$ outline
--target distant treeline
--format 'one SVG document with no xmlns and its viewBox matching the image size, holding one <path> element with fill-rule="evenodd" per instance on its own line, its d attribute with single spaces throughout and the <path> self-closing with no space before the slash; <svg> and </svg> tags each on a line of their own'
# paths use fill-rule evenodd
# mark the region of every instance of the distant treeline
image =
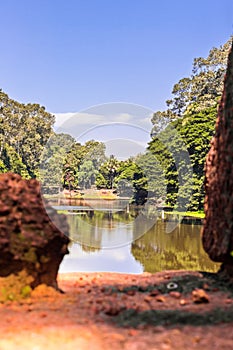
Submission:
<svg viewBox="0 0 233 350">
<path fill-rule="evenodd" d="M 210 141 L 213 135 L 218 103 L 222 93 L 224 76 L 226 68 L 228 53 L 232 38 L 221 47 L 211 49 L 206 58 L 199 57 L 194 59 L 192 73 L 189 77 L 184 78 L 174 85 L 171 99 L 167 101 L 167 110 L 155 112 L 152 118 L 153 128 L 151 132 L 151 140 L 145 153 L 124 161 L 117 160 L 114 156 L 106 157 L 104 144 L 93 140 L 88 141 L 84 146 L 76 142 L 72 136 L 65 134 L 56 134 L 53 130 L 55 117 L 38 104 L 23 104 L 9 98 L 7 94 L 0 90 L 0 172 L 14 172 L 19 174 L 24 178 L 37 178 L 49 187 L 57 185 L 64 188 L 81 190 L 92 187 L 114 189 L 122 196 L 131 196 L 138 204 L 143 203 L 148 196 L 153 199 L 166 198 L 166 205 L 177 206 L 177 192 L 181 198 L 187 196 L 187 191 L 192 193 L 188 209 L 195 210 L 202 210 L 204 194 L 203 186 L 205 158 L 210 146 Z M 186 149 L 189 154 L 190 163 L 188 166 L 192 173 L 192 178 L 187 178 L 182 154 Z M 179 164 L 174 160 L 173 152 L 180 155 Z M 174 136 L 174 130 L 180 137 L 182 141 Z"/>
</svg>

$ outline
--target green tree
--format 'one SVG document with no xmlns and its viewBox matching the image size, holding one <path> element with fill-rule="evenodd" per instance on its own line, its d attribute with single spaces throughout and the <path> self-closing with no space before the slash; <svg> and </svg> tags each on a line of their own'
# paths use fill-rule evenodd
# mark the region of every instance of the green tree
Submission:
<svg viewBox="0 0 233 350">
<path fill-rule="evenodd" d="M 141 154 L 137 156 L 135 160 L 136 164 L 140 167 L 143 172 L 144 176 L 147 179 L 146 184 L 147 182 L 148 197 L 151 198 L 158 199 L 162 198 L 167 195 L 166 194 L 166 186 L 165 175 L 160 163 L 155 154 L 154 154 L 148 150 L 143 154 Z"/>
<path fill-rule="evenodd" d="M 159 134 L 159 137 L 154 137 L 150 143 L 148 148 L 151 153 L 155 156 L 158 161 L 163 172 L 166 186 L 166 193 L 167 191 L 166 201 L 167 205 L 174 206 L 178 208 L 182 208 L 186 198 L 187 192 L 187 172 L 186 170 L 188 165 L 186 161 L 185 153 L 186 149 L 183 141 L 177 134 L 176 128 L 177 128 L 181 120 L 177 120 L 169 124 L 165 130 Z M 183 180 L 184 188 L 182 188 L 182 184 L 180 182 L 181 178 Z M 178 191 L 180 195 L 178 198 Z M 179 202 L 176 201 L 179 199 Z"/>
<path fill-rule="evenodd" d="M 44 107 L 37 104 L 23 104 L 9 98 L 7 94 L 0 90 L 0 158 L 4 161 L 2 158 L 4 150 L 8 147 L 12 147 L 18 155 L 18 159 L 21 159 L 23 164 L 25 164 L 28 173 L 30 177 L 37 177 L 40 163 L 40 158 L 44 148 L 52 131 L 52 127 L 56 118 L 46 111 Z M 8 171 L 15 171 L 17 170 L 12 168 Z"/>
<path fill-rule="evenodd" d="M 85 142 L 85 161 L 91 160 L 95 169 L 98 169 L 102 163 L 104 163 L 107 159 L 105 152 L 106 147 L 104 143 L 98 141 L 92 140 Z"/>
<path fill-rule="evenodd" d="M 133 202 L 137 204 L 143 204 L 146 200 L 148 193 L 148 180 L 143 171 L 141 167 L 132 160 L 130 159 L 125 161 L 121 162 L 120 166 L 118 169 L 118 174 L 115 179 L 115 183 L 119 194 L 123 196 L 131 197 Z"/>
<path fill-rule="evenodd" d="M 194 210 L 203 210 L 204 190 L 203 186 L 204 180 L 204 170 L 205 158 L 210 146 L 210 141 L 214 133 L 214 128 L 216 117 L 216 102 L 215 105 L 199 112 L 195 107 L 189 109 L 185 116 L 169 124 L 166 129 L 162 132 L 149 143 L 149 151 L 157 158 L 164 173 L 165 181 L 167 188 L 167 195 L 166 200 L 168 205 L 174 206 L 175 205 L 179 207 L 179 203 L 176 203 L 179 190 L 179 199 L 181 203 L 187 198 L 187 194 L 192 190 L 192 196 L 189 205 L 189 209 Z M 191 168 L 193 174 L 192 178 L 188 178 L 188 172 L 185 170 Z M 190 159 L 190 164 L 187 163 L 185 153 L 187 149 Z M 144 162 L 147 162 L 145 158 Z"/>
<path fill-rule="evenodd" d="M 72 147 L 75 143 L 75 139 L 69 135 L 63 133 L 59 134 L 53 133 L 47 143 L 41 158 L 40 175 L 40 179 L 42 183 L 42 186 L 44 193 L 48 193 L 57 192 L 57 188 L 62 187 L 63 183 L 63 168 L 67 152 L 69 152 Z"/>
<path fill-rule="evenodd" d="M 152 134 L 154 135 L 164 129 L 169 122 L 181 117 L 185 114 L 189 107 L 194 108 L 197 113 L 207 109 L 216 105 L 221 96 L 223 88 L 223 81 L 227 64 L 227 58 L 231 46 L 232 36 L 226 43 L 218 48 L 212 48 L 206 58 L 200 57 L 194 59 L 192 73 L 189 77 L 185 77 L 179 80 L 179 82 L 174 85 L 172 92 L 173 97 L 169 100 L 166 101 L 168 109 L 164 111 L 157 111 L 153 114 L 152 121 L 153 125 Z"/>
<path fill-rule="evenodd" d="M 204 203 L 204 169 L 206 156 L 210 148 L 210 142 L 214 134 L 214 130 L 217 113 L 216 102 L 215 105 L 199 112 L 198 113 L 196 108 L 190 109 L 186 114 L 179 126 L 179 131 L 187 147 L 190 157 L 192 167 L 193 171 L 193 193 L 190 205 L 191 209 L 196 210 L 202 210 Z"/>
<path fill-rule="evenodd" d="M 204 166 L 205 158 L 210 147 L 210 141 L 214 132 L 214 128 L 217 112 L 217 106 L 223 90 L 223 80 L 226 70 L 228 53 L 231 46 L 232 37 L 224 45 L 217 48 L 212 48 L 206 58 L 200 57 L 194 59 L 192 73 L 189 77 L 185 77 L 175 84 L 172 91 L 173 97 L 167 101 L 167 110 L 155 112 L 152 118 L 153 127 L 151 132 L 152 140 L 149 144 L 148 150 L 158 159 L 164 173 L 167 189 L 167 195 L 166 200 L 168 205 L 180 207 L 176 200 L 184 201 L 188 191 L 192 190 L 193 193 L 190 205 L 190 209 L 195 210 L 199 210 L 203 209 L 204 190 L 203 188 L 204 174 Z M 187 166 L 184 155 L 185 150 L 183 144 L 189 153 L 193 174 L 192 179 L 188 177 L 188 173 L 184 171 Z M 181 137 L 181 143 L 177 134 Z M 174 156 L 177 157 L 175 161 Z"/>
<path fill-rule="evenodd" d="M 79 169 L 78 175 L 79 187 L 81 187 L 83 189 L 89 189 L 95 182 L 97 171 L 93 163 L 93 161 L 89 160 L 85 160 L 81 165 Z"/>
<path fill-rule="evenodd" d="M 85 176 L 90 179 L 90 186 L 94 184 L 95 179 L 93 174 L 96 174 L 99 167 L 102 162 L 106 159 L 105 152 L 105 145 L 99 141 L 90 140 L 83 145 L 79 143 L 75 143 L 67 153 L 65 158 L 63 170 L 64 186 L 70 188 L 76 188 L 80 185 L 87 187 L 87 181 L 83 181 Z M 91 176 L 89 176 L 88 171 L 92 168 Z M 81 179 L 81 184 L 79 183 Z"/>
<path fill-rule="evenodd" d="M 113 189 L 113 187 L 116 187 L 114 183 L 115 178 L 118 174 L 120 163 L 112 154 L 110 158 L 99 167 L 99 171 L 96 177 L 96 181 L 95 183 L 97 187 L 98 188 L 102 188 Z"/>
<path fill-rule="evenodd" d="M 22 159 L 12 146 L 10 146 L 6 144 L 2 152 L 1 163 L 1 172 L 5 173 L 6 172 L 13 172 L 18 174 L 22 176 L 22 178 L 26 178 L 26 179 L 30 178 L 26 165 L 23 163 Z"/>
</svg>

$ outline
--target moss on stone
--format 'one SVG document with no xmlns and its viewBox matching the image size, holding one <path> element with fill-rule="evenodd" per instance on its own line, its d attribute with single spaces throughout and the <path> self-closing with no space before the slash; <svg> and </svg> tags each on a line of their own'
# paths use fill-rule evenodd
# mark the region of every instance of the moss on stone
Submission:
<svg viewBox="0 0 233 350">
<path fill-rule="evenodd" d="M 28 275 L 26 271 L 22 270 L 17 274 L 12 274 L 7 277 L 1 278 L 0 279 L 0 302 L 12 301 L 16 300 L 17 301 L 26 298 L 30 296 L 32 290 L 30 286 L 30 285 L 33 281 L 34 280 L 32 276 Z"/>
<path fill-rule="evenodd" d="M 42 255 L 40 258 L 40 262 L 42 263 L 46 263 L 50 261 L 50 258 L 48 256 Z"/>
<path fill-rule="evenodd" d="M 29 262 L 36 263 L 38 258 L 37 257 L 35 250 L 34 246 L 33 248 L 32 246 L 28 251 L 23 254 L 22 259 L 23 260 Z"/>
</svg>

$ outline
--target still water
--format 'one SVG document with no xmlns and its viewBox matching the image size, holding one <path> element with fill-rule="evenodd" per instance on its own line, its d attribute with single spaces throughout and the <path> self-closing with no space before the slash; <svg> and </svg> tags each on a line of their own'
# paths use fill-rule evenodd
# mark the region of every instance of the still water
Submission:
<svg viewBox="0 0 233 350">
<path fill-rule="evenodd" d="M 72 241 L 69 248 L 70 254 L 65 257 L 60 267 L 60 272 L 97 272 L 101 271 L 129 273 L 156 272 L 169 269 L 203 270 L 213 272 L 219 269 L 219 265 L 211 261 L 203 250 L 200 235 L 201 225 L 172 223 L 162 221 L 159 213 L 153 212 L 152 216 L 150 207 L 138 210 L 134 210 L 130 209 L 127 201 L 119 200 L 110 201 L 104 200 L 65 200 L 50 201 L 56 210 L 65 214 L 67 218 L 70 228 L 70 237 Z"/>
</svg>

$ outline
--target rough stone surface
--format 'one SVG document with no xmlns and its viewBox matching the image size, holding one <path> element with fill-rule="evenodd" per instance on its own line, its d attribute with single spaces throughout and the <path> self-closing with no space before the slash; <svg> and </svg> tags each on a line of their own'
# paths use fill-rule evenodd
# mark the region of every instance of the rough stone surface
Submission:
<svg viewBox="0 0 233 350">
<path fill-rule="evenodd" d="M 223 263 L 221 270 L 226 272 L 228 276 L 233 276 L 233 257 L 231 253 L 233 250 L 233 50 L 231 49 L 228 60 L 228 64 L 224 86 L 224 90 L 219 107 L 216 128 L 216 133 L 212 141 L 210 150 L 208 154 L 206 162 L 205 199 L 205 215 L 204 226 L 202 234 L 202 239 L 204 248 L 212 260 Z"/>
<path fill-rule="evenodd" d="M 58 288 L 56 280 L 59 267 L 64 255 L 68 253 L 67 246 L 69 242 L 68 233 L 68 226 L 64 215 L 59 215 L 51 207 L 47 207 L 47 212 L 46 212 L 40 193 L 40 187 L 37 180 L 23 180 L 19 175 L 9 173 L 0 175 L 0 276 L 4 277 L 18 272 L 24 270 L 35 279 L 31 284 L 32 288 L 42 283 Z M 52 222 L 59 222 L 58 227 L 62 228 L 62 234 Z M 50 220 L 51 216 L 53 220 Z"/>
</svg>

